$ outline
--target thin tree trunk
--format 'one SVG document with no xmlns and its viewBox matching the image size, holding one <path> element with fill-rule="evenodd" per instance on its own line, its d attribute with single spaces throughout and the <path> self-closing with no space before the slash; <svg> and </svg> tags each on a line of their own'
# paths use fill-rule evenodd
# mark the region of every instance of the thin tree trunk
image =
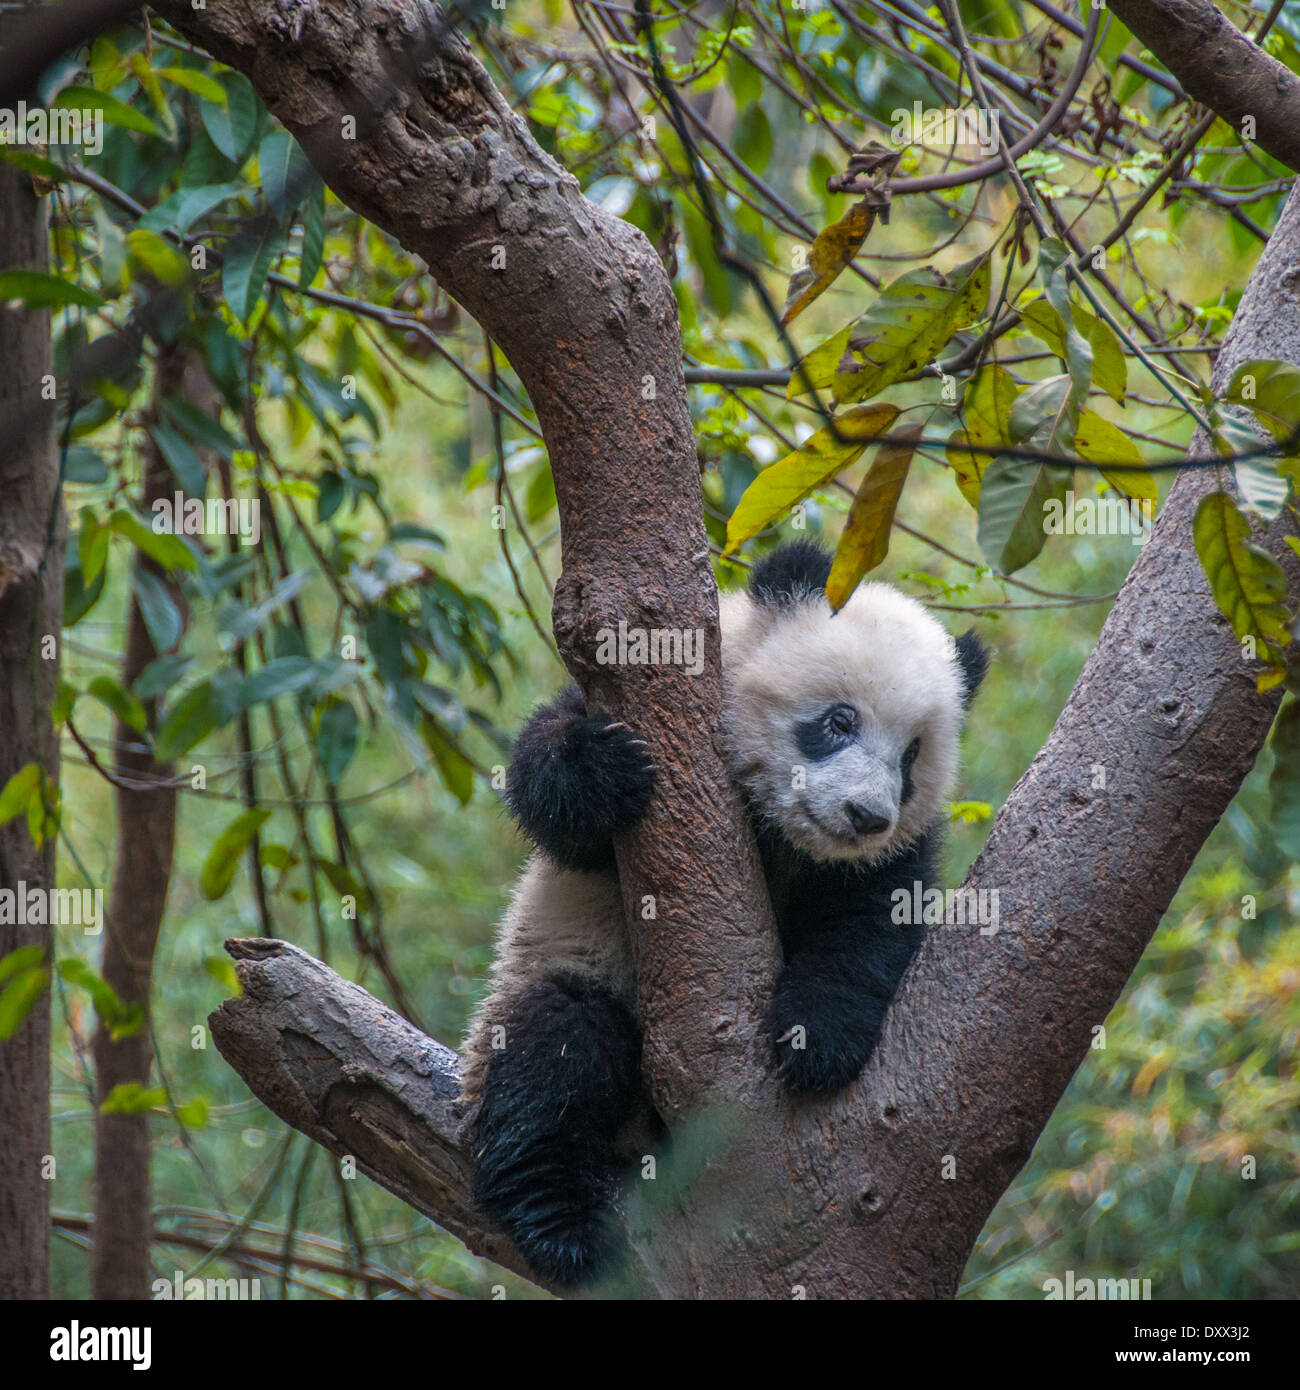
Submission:
<svg viewBox="0 0 1300 1390">
<path fill-rule="evenodd" d="M 64 527 L 55 426 L 50 314 L 0 304 L 0 518 L 0 788 L 22 767 L 37 761 L 57 786 L 59 744 L 48 713 L 58 680 L 62 598 Z M 47 1298 L 49 1274 L 49 1194 L 54 1177 L 50 1129 L 50 993 L 45 989 L 9 1042 L 0 1043 L 0 1300 Z M 0 164 L 0 270 L 15 268 L 44 271 L 48 269 L 48 213 L 46 200 L 35 195 L 29 177 L 11 165 Z M 54 886 L 55 842 L 51 837 L 38 852 L 22 815 L 0 828 L 0 889 L 48 889 Z M 52 934 L 50 927 L 0 923 L 0 958 L 22 947 L 38 946 L 51 966 Z"/>
<path fill-rule="evenodd" d="M 125 1004 L 140 1004 L 147 1022 L 137 1032 L 114 1041 L 101 1021 L 93 1045 L 98 1105 L 119 1085 L 133 1083 L 148 1087 L 153 1060 L 148 1024 L 153 963 L 172 871 L 178 794 L 174 786 L 158 785 L 172 776 L 173 766 L 155 762 L 139 733 L 117 720 L 114 735 L 116 774 L 126 782 L 144 783 L 147 787 L 117 785 L 117 851 L 112 895 L 102 950 L 100 972 Z M 95 1119 L 94 1234 L 91 1264 L 93 1297 L 100 1300 L 147 1299 L 150 1295 L 149 1251 L 152 1237 L 150 1116 L 147 1112 L 126 1114 L 97 1112 Z M 168 396 L 181 394 L 212 411 L 216 395 L 193 354 L 178 346 L 162 354 L 154 390 L 154 413 Z M 129 691 L 144 668 L 158 655 L 133 588 L 120 683 Z M 170 470 L 151 437 L 145 445 L 140 507 L 147 517 L 155 499 L 171 497 L 177 488 Z M 132 574 L 148 573 L 166 581 L 165 571 L 155 560 L 137 549 Z M 157 701 L 145 700 L 148 728 L 155 728 Z M 172 601 L 181 607 L 179 591 L 169 584 Z"/>
</svg>

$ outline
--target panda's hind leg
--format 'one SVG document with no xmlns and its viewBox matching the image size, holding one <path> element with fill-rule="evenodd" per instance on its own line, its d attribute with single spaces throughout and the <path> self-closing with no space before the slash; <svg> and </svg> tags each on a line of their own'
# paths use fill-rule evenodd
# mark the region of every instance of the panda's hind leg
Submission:
<svg viewBox="0 0 1300 1390">
<path fill-rule="evenodd" d="M 526 834 L 559 865 L 576 871 L 609 868 L 614 864 L 612 838 L 614 832 L 634 824 L 646 811 L 654 784 L 654 771 L 645 744 L 622 723 L 603 715 L 588 715 L 581 691 L 571 684 L 552 702 L 536 710 L 518 737 L 507 774 L 507 802 Z"/>
<path fill-rule="evenodd" d="M 612 1210 L 620 1179 L 613 1139 L 637 1107 L 640 1090 L 640 1034 L 630 1007 L 598 980 L 574 973 L 554 974 L 527 991 L 509 1012 L 502 1046 L 488 1065 L 476 1127 L 473 1201 L 500 1224 L 538 1275 L 560 1286 L 591 1282 L 614 1263 L 620 1244 Z"/>
</svg>

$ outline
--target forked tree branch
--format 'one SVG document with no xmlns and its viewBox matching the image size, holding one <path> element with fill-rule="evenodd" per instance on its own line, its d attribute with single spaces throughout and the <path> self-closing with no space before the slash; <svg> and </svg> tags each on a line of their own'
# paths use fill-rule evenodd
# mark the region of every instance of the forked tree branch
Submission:
<svg viewBox="0 0 1300 1390">
<path fill-rule="evenodd" d="M 770 1071 L 758 1022 L 778 954 L 754 850 L 713 741 L 721 694 L 715 610 L 672 297 L 662 266 L 640 234 L 590 206 L 509 111 L 463 43 L 417 0 L 229 0 L 196 12 L 183 0 L 157 7 L 190 37 L 248 75 L 341 198 L 401 239 L 503 346 L 530 392 L 550 449 L 563 527 L 564 573 L 554 615 L 562 653 L 590 696 L 646 735 L 664 775 L 647 823 L 617 846 L 637 957 L 647 1085 L 668 1120 L 707 1114 L 708 1134 L 677 1124 L 676 1167 L 687 1179 L 666 1203 L 645 1183 L 633 1198 L 630 1225 L 647 1287 L 667 1296 L 950 1296 L 985 1217 L 1024 1160 L 1191 864 L 1261 747 L 1278 697 L 1261 695 L 1204 582 L 1191 542 L 1190 517 L 1212 476 L 1180 478 L 1051 739 L 1004 806 L 968 886 L 1000 891 L 1001 932 L 935 930 L 908 975 L 875 1058 L 859 1083 L 833 1102 L 784 1100 Z M 350 1148 L 379 1181 L 488 1254 L 514 1265 L 467 1210 L 465 1153 L 451 1140 L 453 1057 L 291 948 L 276 944 L 274 959 L 242 965 L 249 992 L 213 1017 L 226 1054 L 276 1112 L 336 1150 Z M 1219 361 L 1218 380 L 1245 356 L 1300 359 L 1300 312 L 1292 276 L 1300 251 L 1300 201 L 1293 195 L 1244 297 Z M 632 625 L 705 629 L 709 664 L 696 682 L 669 668 L 598 666 L 595 632 L 621 618 Z M 1284 558 L 1280 522 L 1264 541 Z"/>
</svg>

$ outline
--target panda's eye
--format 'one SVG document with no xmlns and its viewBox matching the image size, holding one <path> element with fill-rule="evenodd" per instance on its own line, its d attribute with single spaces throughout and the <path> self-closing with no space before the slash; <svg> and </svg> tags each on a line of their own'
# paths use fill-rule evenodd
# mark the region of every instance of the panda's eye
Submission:
<svg viewBox="0 0 1300 1390">
<path fill-rule="evenodd" d="M 916 738 L 908 745 L 903 754 L 901 760 L 901 765 L 904 770 L 910 768 L 915 761 L 920 751 L 920 739 Z"/>
<path fill-rule="evenodd" d="M 828 728 L 835 733 L 844 736 L 852 736 L 858 729 L 858 714 L 852 707 L 845 705 L 838 705 L 831 709 L 826 718 Z"/>
</svg>

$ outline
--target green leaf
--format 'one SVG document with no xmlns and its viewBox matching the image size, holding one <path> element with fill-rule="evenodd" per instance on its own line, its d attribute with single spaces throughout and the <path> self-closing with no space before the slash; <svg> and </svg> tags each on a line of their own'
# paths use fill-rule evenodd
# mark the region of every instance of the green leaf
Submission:
<svg viewBox="0 0 1300 1390">
<path fill-rule="evenodd" d="M 197 569 L 197 561 L 194 554 L 181 538 L 168 532 L 156 532 L 128 509 L 119 509 L 111 514 L 105 523 L 114 533 L 122 535 L 166 569 L 182 569 L 191 571 Z"/>
<path fill-rule="evenodd" d="M 231 241 L 225 249 L 222 270 L 222 288 L 224 297 L 232 312 L 243 323 L 249 319 L 258 302 L 275 259 L 283 244 L 283 234 L 275 219 L 268 215 L 249 222 Z"/>
<path fill-rule="evenodd" d="M 1142 468 L 1142 458 L 1134 442 L 1109 420 L 1085 408 L 1080 413 L 1074 444 L 1075 451 L 1083 460 L 1100 465 L 1109 463 L 1123 465 L 1122 469 L 1107 470 L 1104 466 L 1100 469 L 1103 478 L 1121 495 L 1154 505 L 1158 499 L 1158 485 L 1154 474 Z"/>
<path fill-rule="evenodd" d="M 154 746 L 154 757 L 161 762 L 170 761 L 188 752 L 225 721 L 224 712 L 214 697 L 211 681 L 205 680 L 185 693 L 170 707 L 158 730 Z"/>
<path fill-rule="evenodd" d="M 59 974 L 67 982 L 85 991 L 90 997 L 96 1012 L 109 1030 L 114 1041 L 136 1034 L 144 1024 L 143 1007 L 138 1003 L 126 1004 L 109 983 L 97 974 L 81 958 L 69 957 L 59 961 Z"/>
<path fill-rule="evenodd" d="M 826 595 L 833 611 L 839 612 L 865 574 L 881 563 L 886 556 L 896 508 L 922 431 L 920 426 L 913 426 L 900 433 L 907 439 L 882 446 L 859 487 L 838 545 L 826 587 Z"/>
<path fill-rule="evenodd" d="M 1079 332 L 1091 347 L 1093 358 L 1093 378 L 1098 386 L 1122 405 L 1127 391 L 1127 364 L 1119 340 L 1105 321 L 1076 306 L 1072 306 L 1074 322 Z M 1016 307 L 1029 331 L 1065 362 L 1066 356 L 1066 333 L 1060 317 L 1045 297 Z"/>
<path fill-rule="evenodd" d="M 188 233 L 193 224 L 217 206 L 237 196 L 244 190 L 237 183 L 222 183 L 178 190 L 162 200 L 139 220 L 137 227 L 159 233 L 170 228 L 182 236 Z"/>
<path fill-rule="evenodd" d="M 246 709 L 257 703 L 302 690 L 311 685 L 319 674 L 315 661 L 303 656 L 289 656 L 271 660 L 243 680 L 238 696 L 241 707 Z"/>
<path fill-rule="evenodd" d="M 1003 573 L 1012 573 L 1034 559 L 1046 541 L 1045 508 L 1053 499 L 1063 504 L 1072 474 L 1071 466 L 1023 460 L 1004 454 L 993 460 L 982 481 L 979 505 L 978 536 L 981 549 L 991 564 Z M 1008 418 L 1013 444 L 1022 444 L 1041 453 L 1064 457 L 1077 431 L 1078 412 L 1074 384 L 1066 375 L 1044 379 L 1025 390 L 1016 400 Z"/>
<path fill-rule="evenodd" d="M 146 665 L 133 684 L 133 691 L 143 699 L 153 698 L 164 694 L 180 680 L 193 663 L 194 657 L 176 654 L 158 657 Z"/>
<path fill-rule="evenodd" d="M 278 872 L 282 872 L 296 865 L 299 861 L 298 857 L 290 852 L 288 848 L 281 844 L 263 842 L 260 847 L 259 854 L 259 863 Z"/>
<path fill-rule="evenodd" d="M 29 803 L 37 793 L 41 783 L 42 769 L 38 762 L 30 762 L 13 773 L 0 791 L 0 825 L 4 825 L 25 811 Z"/>
<path fill-rule="evenodd" d="M 250 84 L 242 75 L 232 72 L 224 72 L 217 75 L 216 79 L 224 90 L 226 99 L 224 103 L 204 100 L 200 110 L 203 126 L 217 149 L 235 164 L 240 164 L 247 154 L 257 129 L 259 101 Z"/>
<path fill-rule="evenodd" d="M 742 496 L 728 522 L 726 552 L 731 553 L 780 517 L 803 498 L 851 465 L 872 441 L 889 429 L 898 414 L 898 408 L 886 402 L 850 408 L 834 419 L 835 431 L 829 425 L 810 436 L 800 448 L 761 471 Z"/>
<path fill-rule="evenodd" d="M 146 729 L 146 714 L 143 704 L 138 697 L 125 691 L 117 681 L 105 674 L 92 679 L 87 688 L 87 693 L 97 699 L 113 712 L 124 724 L 142 735 Z"/>
<path fill-rule="evenodd" d="M 201 1098 L 197 1098 L 176 1108 L 176 1117 L 186 1128 L 202 1128 L 207 1126 L 210 1108 L 207 1101 Z"/>
<path fill-rule="evenodd" d="M 161 420 L 155 420 L 148 427 L 149 432 L 182 491 L 192 497 L 203 497 L 206 489 L 206 476 L 196 452 L 192 445 L 170 426 Z"/>
<path fill-rule="evenodd" d="M 1238 638 L 1253 637 L 1267 648 L 1280 648 L 1289 642 L 1285 575 L 1272 555 L 1250 542 L 1250 526 L 1229 495 L 1219 490 L 1202 498 L 1193 522 L 1194 543 L 1217 605 L 1228 619 Z M 1275 665 L 1276 652 L 1259 653 L 1263 660 Z"/>
<path fill-rule="evenodd" d="M 95 293 L 51 275 L 31 270 L 11 269 L 0 272 L 0 303 L 18 301 L 27 309 L 37 309 L 72 304 L 92 309 L 102 307 L 107 301 Z"/>
<path fill-rule="evenodd" d="M 95 449 L 84 445 L 73 445 L 68 448 L 64 460 L 63 481 L 91 485 L 99 485 L 108 481 L 108 467 Z"/>
<path fill-rule="evenodd" d="M 1011 443 L 1010 414 L 1021 388 L 1005 369 L 992 364 L 985 364 L 968 383 L 964 395 L 965 431 L 955 431 L 949 438 L 946 448 L 947 461 L 954 471 L 959 489 L 972 507 L 978 508 L 981 480 L 995 455 L 994 449 Z M 969 445 L 984 446 L 978 450 L 970 449 Z"/>
<path fill-rule="evenodd" d="M 213 102 L 219 106 L 225 105 L 227 101 L 227 93 L 220 83 L 208 74 L 195 69 L 178 67 L 168 67 L 156 70 L 157 77 L 191 92 L 207 101 Z"/>
<path fill-rule="evenodd" d="M 1300 366 L 1271 359 L 1251 359 L 1241 364 L 1234 373 L 1223 400 L 1250 408 L 1277 441 L 1286 440 L 1294 434 L 1300 434 Z"/>
<path fill-rule="evenodd" d="M 187 283 L 190 273 L 188 260 L 182 252 L 169 242 L 157 231 L 136 227 L 126 237 L 131 266 L 138 271 L 142 269 L 165 285 L 175 288 Z"/>
<path fill-rule="evenodd" d="M 298 284 L 300 288 L 308 288 L 319 271 L 323 260 L 325 229 L 325 191 L 323 183 L 318 180 L 310 190 L 302 203 L 302 230 Z"/>
<path fill-rule="evenodd" d="M 105 572 L 103 568 L 89 585 L 85 583 L 78 556 L 77 558 L 70 550 L 65 563 L 64 581 L 63 627 L 70 628 L 80 621 L 92 609 L 102 596 L 105 586 Z"/>
<path fill-rule="evenodd" d="M 166 1091 L 160 1088 L 147 1088 L 136 1081 L 115 1085 L 99 1107 L 101 1114 L 134 1114 L 165 1106 L 167 1101 Z"/>
<path fill-rule="evenodd" d="M 70 86 L 62 89 L 50 104 L 56 109 L 63 109 L 101 112 L 103 120 L 107 123 L 153 135 L 161 134 L 156 125 L 142 113 L 106 92 L 79 86 Z"/>
<path fill-rule="evenodd" d="M 244 448 L 243 438 L 234 435 L 222 425 L 219 418 L 205 412 L 191 402 L 181 397 L 168 397 L 162 404 L 163 414 L 193 444 L 211 449 L 227 460 L 232 460 L 235 453 Z"/>
<path fill-rule="evenodd" d="M 757 100 L 744 106 L 735 130 L 735 149 L 750 170 L 761 175 L 770 162 L 774 146 L 773 135 L 770 122 L 761 104 Z"/>
<path fill-rule="evenodd" d="M 264 138 L 259 149 L 258 167 L 264 193 L 269 204 L 282 224 L 286 223 L 317 178 L 313 168 L 292 136 L 285 130 L 274 130 Z"/>
<path fill-rule="evenodd" d="M 7 1042 L 15 1035 L 44 991 L 49 978 L 49 971 L 42 967 L 30 967 L 16 972 L 0 994 L 0 1042 Z"/>
<path fill-rule="evenodd" d="M 1292 860 L 1300 858 L 1300 702 L 1295 695 L 1289 695 L 1279 712 L 1272 734 L 1271 744 L 1274 755 L 1274 763 L 1269 782 L 1271 806 L 1270 829 L 1281 850 Z"/>
<path fill-rule="evenodd" d="M 227 604 L 219 611 L 217 620 L 219 629 L 235 642 L 247 639 L 263 625 L 272 612 L 291 601 L 314 578 L 314 571 L 309 569 L 296 571 L 278 581 L 258 603 L 246 608 L 234 603 Z"/>
<path fill-rule="evenodd" d="M 987 307 L 990 279 L 989 253 L 984 253 L 945 275 L 928 265 L 908 273 L 889 285 L 848 333 L 845 352 L 828 380 L 819 380 L 809 363 L 805 364 L 813 385 L 820 387 L 832 382 L 835 396 L 841 403 L 864 400 L 933 363 L 954 332 L 984 315 Z M 806 391 L 802 372 L 793 372 L 787 393 L 791 400 Z"/>
<path fill-rule="evenodd" d="M 333 470 L 324 470 L 317 478 L 318 491 L 317 498 L 317 521 L 322 524 L 328 521 L 337 511 L 346 498 L 346 487 L 340 474 Z"/>
<path fill-rule="evenodd" d="M 132 577 L 134 594 L 155 650 L 159 654 L 170 652 L 180 642 L 184 627 L 183 617 L 168 591 L 164 582 L 155 574 L 145 569 L 137 569 Z"/>
<path fill-rule="evenodd" d="M 355 710 L 350 702 L 343 700 L 326 707 L 321 713 L 316 734 L 316 745 L 323 775 L 328 785 L 337 784 L 354 755 L 358 734 L 358 720 Z"/>
<path fill-rule="evenodd" d="M 16 948 L 0 959 L 0 985 L 19 972 L 40 965 L 44 958 L 44 949 L 37 944 Z"/>
<path fill-rule="evenodd" d="M 66 723 L 73 711 L 79 692 L 68 682 L 61 678 L 58 687 L 55 698 L 51 705 L 51 722 L 57 726 Z"/>
<path fill-rule="evenodd" d="M 55 183 L 67 181 L 70 176 L 67 170 L 24 147 L 0 144 L 0 160 Z"/>
<path fill-rule="evenodd" d="M 1086 400 L 1092 379 L 1093 355 L 1091 346 L 1076 326 L 1065 263 L 1069 260 L 1069 252 L 1062 243 L 1054 239 L 1046 239 L 1039 246 L 1038 276 L 1044 285 L 1047 298 L 1065 329 L 1064 360 L 1073 385 L 1077 403 L 1081 407 Z"/>
<path fill-rule="evenodd" d="M 794 400 L 801 394 L 809 393 L 810 387 L 820 388 L 829 384 L 846 352 L 850 335 L 856 326 L 852 322 L 826 339 L 808 353 L 792 371 L 787 387 L 787 399 Z"/>
<path fill-rule="evenodd" d="M 421 734 L 434 759 L 442 780 L 461 805 L 468 803 L 472 796 L 474 772 L 473 766 L 439 728 L 433 719 L 426 716 L 421 722 Z"/>
<path fill-rule="evenodd" d="M 272 816 L 269 809 L 259 808 L 243 812 L 219 834 L 205 860 L 200 877 L 201 892 L 207 900 L 217 900 L 224 896 L 232 884 L 241 856 L 262 826 Z"/>
<path fill-rule="evenodd" d="M 549 459 L 543 459 L 535 471 L 525 493 L 525 519 L 531 524 L 537 523 L 550 513 L 556 506 L 556 492 Z"/>
<path fill-rule="evenodd" d="M 370 897 L 365 888 L 349 870 L 334 861 L 321 857 L 315 857 L 312 862 L 324 875 L 336 892 L 342 897 L 350 896 L 354 898 L 359 911 L 364 912 L 370 909 Z"/>
<path fill-rule="evenodd" d="M 204 963 L 205 970 L 217 980 L 233 997 L 239 997 L 243 993 L 236 968 L 228 957 L 221 955 L 208 957 Z"/>
</svg>

